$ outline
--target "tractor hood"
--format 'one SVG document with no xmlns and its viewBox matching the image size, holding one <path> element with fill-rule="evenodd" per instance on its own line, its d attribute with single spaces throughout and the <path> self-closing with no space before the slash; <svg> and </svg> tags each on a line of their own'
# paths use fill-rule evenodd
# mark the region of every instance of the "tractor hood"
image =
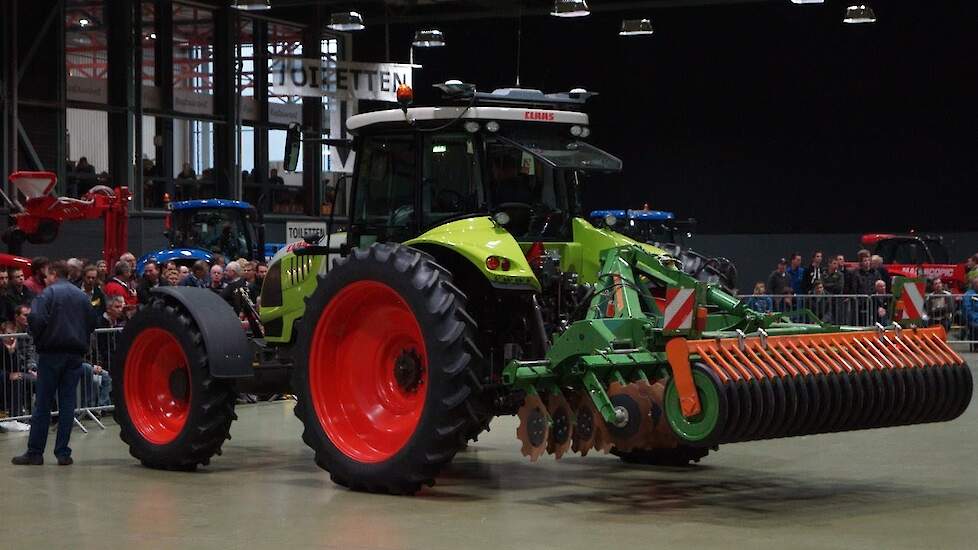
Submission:
<svg viewBox="0 0 978 550">
<path fill-rule="evenodd" d="M 148 261 L 153 260 L 159 263 L 164 263 L 169 261 L 173 261 L 179 264 L 188 265 L 199 260 L 205 261 L 209 263 L 213 260 L 213 254 L 203 249 L 187 248 L 165 248 L 147 253 L 138 259 L 136 265 L 136 275 L 141 276 L 145 266 Z"/>
</svg>

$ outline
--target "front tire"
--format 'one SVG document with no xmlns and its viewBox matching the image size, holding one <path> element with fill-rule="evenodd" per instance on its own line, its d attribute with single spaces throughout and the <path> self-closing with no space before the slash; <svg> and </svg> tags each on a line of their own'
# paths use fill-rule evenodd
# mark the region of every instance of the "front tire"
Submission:
<svg viewBox="0 0 978 550">
<path fill-rule="evenodd" d="M 294 377 L 297 399 L 295 414 L 304 423 L 303 440 L 314 450 L 316 463 L 331 474 L 332 481 L 355 490 L 396 494 L 414 494 L 424 485 L 433 485 L 435 476 L 466 443 L 466 437 L 477 420 L 471 403 L 478 381 L 472 368 L 475 351 L 472 345 L 473 322 L 464 309 L 465 296 L 451 283 L 451 275 L 418 250 L 399 245 L 375 244 L 367 249 L 356 249 L 319 280 L 317 288 L 306 302 L 306 313 L 298 328 Z"/>
<path fill-rule="evenodd" d="M 148 467 L 175 470 L 193 470 L 199 465 L 207 465 L 214 454 L 219 454 L 234 418 L 235 392 L 228 382 L 216 379 L 210 375 L 203 339 L 190 314 L 175 302 L 171 303 L 162 298 L 154 298 L 152 302 L 138 311 L 121 333 L 118 358 L 110 372 L 113 380 L 112 399 L 115 404 L 114 417 L 120 428 L 120 437 L 129 446 L 130 454 Z"/>
</svg>

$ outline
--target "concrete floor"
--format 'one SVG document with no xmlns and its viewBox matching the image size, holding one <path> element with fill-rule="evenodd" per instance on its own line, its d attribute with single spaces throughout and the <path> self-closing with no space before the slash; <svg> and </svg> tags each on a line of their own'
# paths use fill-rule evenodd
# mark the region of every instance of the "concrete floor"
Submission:
<svg viewBox="0 0 978 550">
<path fill-rule="evenodd" d="M 887 548 L 975 548 L 978 537 L 978 477 L 974 468 L 978 449 L 978 406 L 951 423 L 730 445 L 690 469 L 652 469 L 625 465 L 609 455 L 529 463 L 520 457 L 513 418 L 497 419 L 491 432 L 459 456 L 434 487 L 416 498 L 353 493 L 331 483 L 327 475 L 313 464 L 311 451 L 301 442 L 291 403 L 280 402 L 239 408 L 240 420 L 231 427 L 234 438 L 210 467 L 195 473 L 160 472 L 143 468 L 128 456 L 114 426 L 72 436 L 77 463 L 70 468 L 56 467 L 50 454 L 44 467 L 13 467 L 7 461 L 26 447 L 25 434 L 0 434 L 0 548 L 256 548 L 278 543 L 291 548 L 387 549 L 626 548 L 662 547 L 673 542 L 687 548 Z"/>
</svg>

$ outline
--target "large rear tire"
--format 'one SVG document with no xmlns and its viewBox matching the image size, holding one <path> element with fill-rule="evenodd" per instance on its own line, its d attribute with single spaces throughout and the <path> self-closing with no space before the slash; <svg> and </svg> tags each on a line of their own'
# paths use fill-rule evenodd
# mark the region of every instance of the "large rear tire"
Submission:
<svg viewBox="0 0 978 550">
<path fill-rule="evenodd" d="M 471 339 L 475 324 L 464 309 L 465 296 L 451 283 L 451 275 L 419 251 L 405 246 L 377 243 L 366 249 L 354 249 L 349 257 L 337 261 L 306 302 L 306 312 L 298 328 L 294 376 L 297 403 L 294 414 L 304 423 L 303 440 L 314 450 L 316 463 L 331 474 L 332 481 L 355 490 L 381 493 L 412 494 L 433 483 L 436 475 L 466 443 L 466 437 L 477 420 L 471 403 L 479 383 L 472 367 L 476 353 Z"/>
<path fill-rule="evenodd" d="M 114 418 L 119 425 L 121 438 L 129 446 L 130 454 L 149 467 L 174 470 L 193 470 L 199 465 L 207 465 L 213 455 L 219 454 L 233 420 L 236 394 L 228 382 L 213 378 L 210 374 L 203 339 L 190 314 L 177 303 L 158 297 L 135 314 L 120 335 L 118 358 L 111 370 L 113 382 L 112 398 L 115 405 Z"/>
</svg>

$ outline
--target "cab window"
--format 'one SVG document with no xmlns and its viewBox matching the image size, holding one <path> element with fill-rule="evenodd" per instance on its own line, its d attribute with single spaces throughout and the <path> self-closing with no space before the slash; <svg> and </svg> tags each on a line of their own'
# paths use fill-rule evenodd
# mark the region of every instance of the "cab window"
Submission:
<svg viewBox="0 0 978 550">
<path fill-rule="evenodd" d="M 423 225 L 427 227 L 458 216 L 478 211 L 483 208 L 484 198 L 481 169 L 472 134 L 449 134 L 428 135 L 424 136 L 424 166 L 421 199 L 424 216 Z"/>
<path fill-rule="evenodd" d="M 909 240 L 902 241 L 895 247 L 894 262 L 900 264 L 913 264 L 924 263 L 926 259 L 926 254 L 921 244 L 918 241 Z"/>
<path fill-rule="evenodd" d="M 415 208 L 415 193 L 417 182 L 417 165 L 416 142 L 413 134 L 366 137 L 357 157 L 357 187 L 355 203 L 354 222 L 365 226 L 366 232 L 394 240 L 406 237 L 412 233 L 416 225 Z"/>
<path fill-rule="evenodd" d="M 578 175 L 577 171 L 556 169 L 528 152 L 503 141 L 490 140 L 487 144 L 487 158 L 490 192 L 494 209 L 506 211 L 511 221 L 506 228 L 520 241 L 565 241 L 571 238 L 570 222 L 577 203 Z"/>
</svg>

